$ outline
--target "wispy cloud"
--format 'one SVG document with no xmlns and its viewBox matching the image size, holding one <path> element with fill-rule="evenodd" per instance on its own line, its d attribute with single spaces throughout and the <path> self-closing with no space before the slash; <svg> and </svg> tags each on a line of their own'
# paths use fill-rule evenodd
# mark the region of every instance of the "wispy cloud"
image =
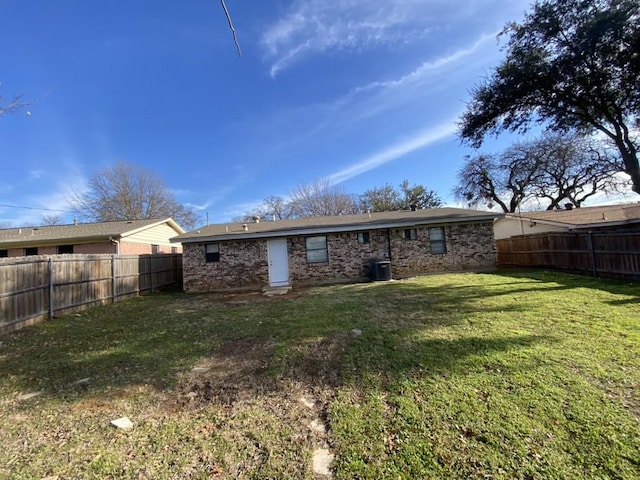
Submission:
<svg viewBox="0 0 640 480">
<path fill-rule="evenodd" d="M 471 31 L 456 31 L 454 26 L 463 24 L 476 32 L 499 30 L 507 20 L 513 20 L 528 4 L 529 0 L 514 0 L 506 3 L 500 0 L 467 0 L 463 7 L 453 7 L 448 0 L 344 0 L 340 2 L 328 2 L 324 0 L 295 0 L 279 19 L 266 29 L 261 38 L 261 42 L 270 65 L 270 74 L 274 77 L 280 72 L 306 57 L 331 52 L 361 52 L 380 47 L 391 48 L 414 44 L 428 37 L 439 43 L 451 44 L 454 40 L 468 36 Z M 443 33 L 442 37 L 436 36 L 437 32 Z"/>
<path fill-rule="evenodd" d="M 440 0 L 405 0 L 390 2 L 386 0 L 346 0 L 339 2 L 328 2 L 324 0 L 299 0 L 294 2 L 290 10 L 263 34 L 262 41 L 268 56 L 272 61 L 270 74 L 274 76 L 282 70 L 305 55 L 324 52 L 330 50 L 363 50 L 381 44 L 388 45 L 413 42 L 429 32 L 425 22 L 431 15 L 428 4 L 445 3 Z"/>
<path fill-rule="evenodd" d="M 46 171 L 42 169 L 37 169 L 29 171 L 29 178 L 32 179 L 39 179 L 48 174 L 47 173 Z"/>
<path fill-rule="evenodd" d="M 337 184 L 348 180 L 390 162 L 398 159 L 410 153 L 425 147 L 454 134 L 457 128 L 453 119 L 451 121 L 435 127 L 431 127 L 393 145 L 371 155 L 355 163 L 350 166 L 330 175 L 329 179 L 332 183 Z"/>
<path fill-rule="evenodd" d="M 424 79 L 436 76 L 450 70 L 460 63 L 473 56 L 493 43 L 495 45 L 495 39 L 498 32 L 487 34 L 483 34 L 478 38 L 469 46 L 465 46 L 434 59 L 425 61 L 412 71 L 396 79 L 381 81 L 376 81 L 356 88 L 352 90 L 351 95 L 354 95 L 373 90 L 383 90 L 400 88 L 410 84 L 421 83 Z"/>
</svg>

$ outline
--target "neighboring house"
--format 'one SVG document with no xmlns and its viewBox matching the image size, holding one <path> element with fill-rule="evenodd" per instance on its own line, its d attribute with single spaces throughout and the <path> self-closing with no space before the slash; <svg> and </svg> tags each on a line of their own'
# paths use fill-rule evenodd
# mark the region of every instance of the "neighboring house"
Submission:
<svg viewBox="0 0 640 480">
<path fill-rule="evenodd" d="M 172 218 L 106 222 L 66 225 L 46 226 L 0 229 L 0 257 L 12 257 L 33 255 L 118 253 L 125 254 L 177 253 L 182 251 L 180 244 L 170 243 L 170 239 L 185 232 Z"/>
<path fill-rule="evenodd" d="M 373 260 L 381 261 L 373 267 L 386 264 L 395 279 L 423 273 L 452 271 L 490 269 L 495 267 L 496 255 L 493 228 L 494 220 L 502 214 L 454 208 L 436 208 L 427 210 L 387 212 L 327 217 L 317 217 L 265 222 L 222 224 L 210 225 L 181 235 L 171 240 L 183 244 L 183 269 L 184 289 L 188 292 L 200 292 L 233 289 L 257 289 L 269 287 L 290 286 L 357 281 L 362 281 L 368 278 Z"/>
<path fill-rule="evenodd" d="M 567 208 L 563 210 L 549 210 L 507 214 L 495 222 L 495 234 L 496 240 L 518 236 L 524 236 L 554 232 L 609 231 L 615 230 L 623 232 L 640 231 L 640 203 L 632 204 L 610 205 L 576 208 Z"/>
</svg>

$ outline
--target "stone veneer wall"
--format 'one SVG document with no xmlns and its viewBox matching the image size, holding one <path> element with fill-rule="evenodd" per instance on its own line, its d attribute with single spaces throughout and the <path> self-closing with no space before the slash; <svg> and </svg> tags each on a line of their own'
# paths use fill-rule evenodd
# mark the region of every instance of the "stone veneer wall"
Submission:
<svg viewBox="0 0 640 480">
<path fill-rule="evenodd" d="M 425 273 L 485 269 L 494 268 L 496 264 L 496 254 L 493 227 L 493 222 L 444 225 L 447 253 L 439 255 L 431 255 L 428 230 L 429 226 L 417 227 L 417 239 L 408 241 L 404 237 L 404 229 L 370 230 L 370 244 L 357 244 L 357 234 L 353 232 L 327 235 L 329 262 L 308 264 L 306 260 L 305 236 L 287 238 L 289 261 L 290 282 L 293 286 L 366 280 L 368 276 L 371 259 L 389 260 L 389 249 L 391 254 L 392 277 L 399 278 Z M 186 292 L 198 292 L 231 289 L 259 289 L 269 285 L 266 239 L 220 242 L 220 262 L 205 263 L 204 244 L 183 244 L 183 257 L 184 287 Z"/>
</svg>

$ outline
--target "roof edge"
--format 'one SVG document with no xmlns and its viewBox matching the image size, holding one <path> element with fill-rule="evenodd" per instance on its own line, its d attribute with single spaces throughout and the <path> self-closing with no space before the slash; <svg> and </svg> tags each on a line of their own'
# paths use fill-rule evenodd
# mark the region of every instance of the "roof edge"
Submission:
<svg viewBox="0 0 640 480">
<path fill-rule="evenodd" d="M 174 237 L 170 239 L 170 243 L 199 243 L 211 241 L 237 240 L 286 237 L 291 236 L 300 236 L 320 234 L 353 232 L 358 231 L 383 230 L 393 228 L 401 228 L 424 225 L 463 224 L 492 221 L 502 216 L 502 214 L 490 214 L 492 215 L 479 216 L 463 220 L 459 219 L 434 219 L 433 221 L 423 220 L 418 222 L 409 220 L 376 224 L 372 224 L 360 225 L 354 224 L 335 227 L 328 226 L 324 227 L 311 227 L 261 232 L 238 232 L 234 233 L 191 237 Z"/>
</svg>

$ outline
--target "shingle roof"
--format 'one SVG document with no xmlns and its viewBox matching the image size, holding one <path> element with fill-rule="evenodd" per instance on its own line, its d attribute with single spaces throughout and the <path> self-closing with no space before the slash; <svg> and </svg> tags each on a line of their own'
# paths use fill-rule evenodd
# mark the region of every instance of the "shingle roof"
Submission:
<svg viewBox="0 0 640 480">
<path fill-rule="evenodd" d="M 313 217 L 273 221 L 267 221 L 240 223 L 216 224 L 203 227 L 188 232 L 173 238 L 172 242 L 190 243 L 214 240 L 229 240 L 243 238 L 260 238 L 335 232 L 364 230 L 380 228 L 394 228 L 430 224 L 462 223 L 476 221 L 491 221 L 503 215 L 492 212 L 453 208 L 434 208 L 413 211 L 375 212 L 376 213 L 337 216 Z"/>
<path fill-rule="evenodd" d="M 12 246 L 62 241 L 70 243 L 77 240 L 106 239 L 113 237 L 117 239 L 128 234 L 131 234 L 139 230 L 167 222 L 179 232 L 183 231 L 171 218 L 155 219 L 74 224 L 70 225 L 64 225 L 29 227 L 5 229 L 0 229 L 0 247 L 5 248 Z"/>
<path fill-rule="evenodd" d="M 632 204 L 610 205 L 576 208 L 569 210 L 550 210 L 530 212 L 523 212 L 520 214 L 507 214 L 506 217 L 509 218 L 533 220 L 545 223 L 561 225 L 571 228 L 580 228 L 640 222 L 640 203 Z"/>
</svg>

